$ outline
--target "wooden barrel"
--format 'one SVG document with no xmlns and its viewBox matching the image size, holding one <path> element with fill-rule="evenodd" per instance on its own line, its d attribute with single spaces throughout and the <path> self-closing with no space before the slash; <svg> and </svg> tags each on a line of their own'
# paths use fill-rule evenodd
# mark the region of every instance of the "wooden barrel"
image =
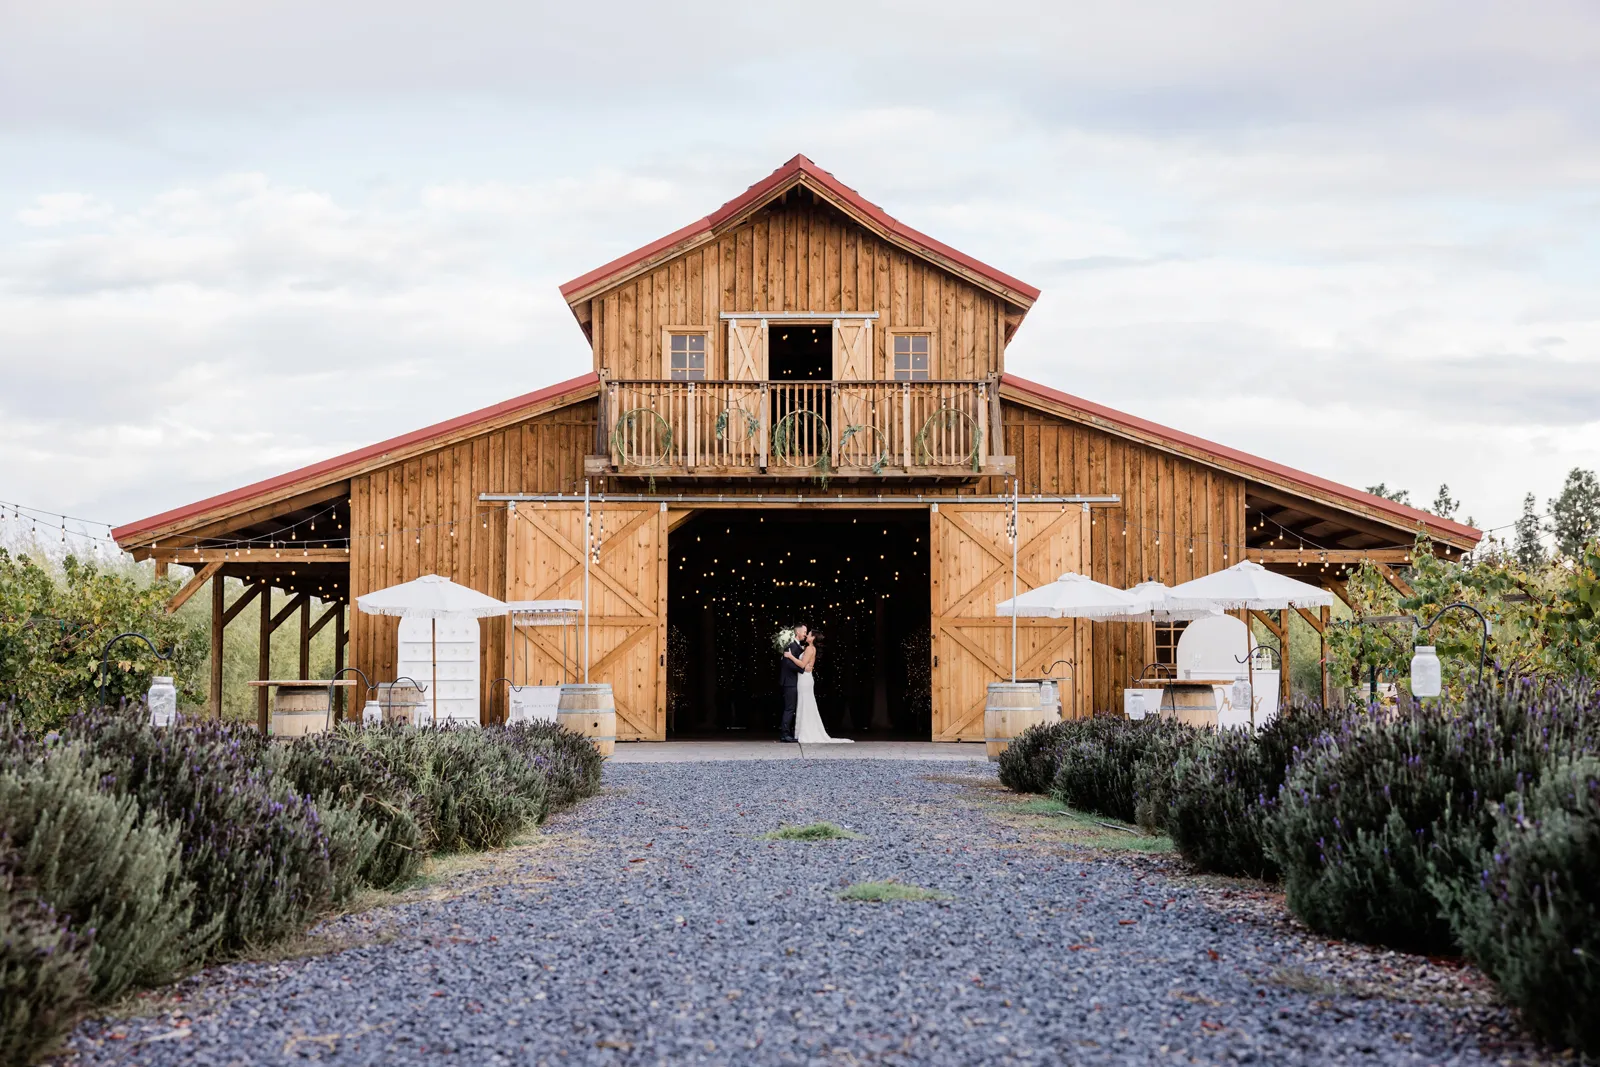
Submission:
<svg viewBox="0 0 1600 1067">
<path fill-rule="evenodd" d="M 609 757 L 613 754 L 616 737 L 616 715 L 611 684 L 606 683 L 594 684 L 570 684 L 561 686 L 556 715 L 558 725 L 588 738 L 602 756 Z"/>
<path fill-rule="evenodd" d="M 1032 726 L 1060 720 L 1059 705 L 1045 705 L 1041 703 L 1040 683 L 989 683 L 985 711 L 985 736 L 987 757 L 991 761 L 997 761 L 1013 739 Z"/>
<path fill-rule="evenodd" d="M 287 687 L 281 686 L 276 689 L 271 725 L 271 736 L 279 738 L 291 738 L 324 732 L 327 728 L 329 716 L 328 692 L 326 688 Z"/>
<path fill-rule="evenodd" d="M 1214 687 L 1210 684 L 1194 684 L 1172 683 L 1167 686 L 1160 713 L 1161 717 L 1171 719 L 1194 726 L 1213 727 L 1218 726 L 1218 710 Z"/>
<path fill-rule="evenodd" d="M 382 710 L 382 719 L 385 724 L 396 723 L 407 725 L 426 725 L 431 719 L 431 711 L 421 690 L 411 684 L 382 682 L 377 685 L 377 700 Z M 419 722 L 417 714 L 420 708 L 424 714 Z"/>
</svg>

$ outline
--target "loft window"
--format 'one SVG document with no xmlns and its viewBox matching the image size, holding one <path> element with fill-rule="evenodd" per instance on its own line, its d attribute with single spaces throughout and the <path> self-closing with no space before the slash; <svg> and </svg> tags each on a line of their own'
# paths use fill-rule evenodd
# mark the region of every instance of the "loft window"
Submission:
<svg viewBox="0 0 1600 1067">
<path fill-rule="evenodd" d="M 668 336 L 667 365 L 668 378 L 672 380 L 702 380 L 706 379 L 707 337 L 704 332 L 670 332 Z"/>
<path fill-rule="evenodd" d="M 930 376 L 930 335 L 926 333 L 897 333 L 892 336 L 893 379 L 898 380 L 928 380 Z"/>
</svg>

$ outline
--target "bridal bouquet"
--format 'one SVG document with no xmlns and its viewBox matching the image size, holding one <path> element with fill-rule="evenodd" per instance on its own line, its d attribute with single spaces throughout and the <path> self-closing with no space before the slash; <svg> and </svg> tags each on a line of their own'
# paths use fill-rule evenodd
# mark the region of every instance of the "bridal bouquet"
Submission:
<svg viewBox="0 0 1600 1067">
<path fill-rule="evenodd" d="M 776 649 L 781 653 L 788 649 L 795 639 L 794 629 L 788 628 L 777 630 L 773 638 Z"/>
</svg>

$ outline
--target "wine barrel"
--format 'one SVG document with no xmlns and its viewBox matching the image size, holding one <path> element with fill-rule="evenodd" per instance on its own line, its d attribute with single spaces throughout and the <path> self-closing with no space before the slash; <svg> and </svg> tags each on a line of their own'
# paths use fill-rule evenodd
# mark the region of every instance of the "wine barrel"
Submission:
<svg viewBox="0 0 1600 1067">
<path fill-rule="evenodd" d="M 611 684 L 606 683 L 593 684 L 569 684 L 561 686 L 556 715 L 558 725 L 588 738 L 602 756 L 609 757 L 613 754 L 616 737 L 616 715 Z"/>
<path fill-rule="evenodd" d="M 431 707 L 427 703 L 421 689 L 416 686 L 406 683 L 380 682 L 377 686 L 377 700 L 382 710 L 382 721 L 386 724 L 397 723 L 405 725 L 428 725 L 431 721 Z"/>
<path fill-rule="evenodd" d="M 1013 739 L 1031 726 L 1060 720 L 1059 704 L 1042 704 L 1040 683 L 1013 683 L 989 683 L 984 720 L 987 757 L 991 761 L 997 761 Z"/>
<path fill-rule="evenodd" d="M 1218 726 L 1218 709 L 1214 686 L 1210 684 L 1195 684 L 1171 683 L 1167 685 L 1160 713 L 1161 717 L 1175 720 L 1192 726 L 1213 727 Z"/>
<path fill-rule="evenodd" d="M 292 687 L 280 686 L 276 689 L 271 725 L 271 736 L 278 738 L 291 738 L 324 732 L 327 728 L 329 720 L 328 692 L 326 688 Z"/>
</svg>

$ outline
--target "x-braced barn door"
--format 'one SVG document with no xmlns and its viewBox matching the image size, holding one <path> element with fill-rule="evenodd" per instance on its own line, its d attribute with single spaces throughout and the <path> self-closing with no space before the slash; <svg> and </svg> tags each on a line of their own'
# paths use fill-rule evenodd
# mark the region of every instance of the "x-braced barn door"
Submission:
<svg viewBox="0 0 1600 1067">
<path fill-rule="evenodd" d="M 988 683 L 1010 680 L 1012 620 L 996 617 L 996 605 L 1012 595 L 1012 551 L 1007 529 L 1007 506 L 998 504 L 939 504 L 931 511 L 931 590 L 933 681 L 932 737 L 937 741 L 975 741 L 984 739 L 984 712 Z M 1089 518 L 1079 505 L 1023 505 L 1019 509 L 1017 590 L 1027 591 L 1054 580 L 1066 571 L 1084 573 Z M 1061 685 L 1063 715 L 1086 714 L 1091 688 L 1088 623 L 1074 620 L 1023 618 L 1017 624 L 1017 677 L 1041 678 L 1057 660 L 1072 661 L 1051 671 L 1053 677 L 1071 679 Z"/>
<path fill-rule="evenodd" d="M 667 515 L 662 504 L 603 504 L 596 499 L 592 506 L 600 558 L 590 563 L 589 681 L 611 683 L 616 707 L 619 740 L 664 740 L 666 727 L 665 644 L 667 592 Z M 507 600 L 581 600 L 583 595 L 584 504 L 524 502 L 513 506 L 508 537 Z M 507 677 L 513 663 L 530 678 L 562 676 L 561 634 L 558 627 L 520 628 L 507 646 Z M 568 649 L 567 675 L 582 680 L 581 622 L 578 649 Z"/>
</svg>

